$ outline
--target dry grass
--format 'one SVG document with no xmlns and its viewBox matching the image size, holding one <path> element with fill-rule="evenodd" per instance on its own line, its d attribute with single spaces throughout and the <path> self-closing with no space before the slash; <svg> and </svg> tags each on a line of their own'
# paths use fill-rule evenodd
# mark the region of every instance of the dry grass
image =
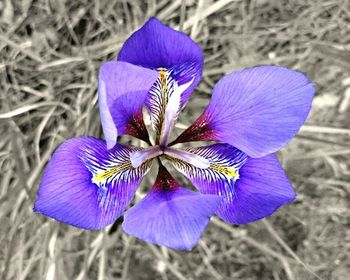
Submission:
<svg viewBox="0 0 350 280">
<path fill-rule="evenodd" d="M 346 0 L 330 0 L 282 1 L 252 0 L 186 1 L 186 7 L 179 1 L 108 1 L 2 0 L 0 4 L 0 209 L 0 279 L 99 279 L 314 279 L 347 279 L 350 274 L 350 122 L 350 2 Z M 206 59 L 204 76 L 200 85 L 180 119 L 182 125 L 189 125 L 208 102 L 212 86 L 224 74 L 236 69 L 259 64 L 277 64 L 299 69 L 307 73 L 317 84 L 318 91 L 310 118 L 302 131 L 280 154 L 282 163 L 299 194 L 297 200 L 264 221 L 245 226 L 235 227 L 214 219 L 205 233 L 198 247 L 191 252 L 178 252 L 150 245 L 125 235 L 117 225 L 102 232 L 83 231 L 40 217 L 31 211 L 42 170 L 56 147 L 64 140 L 79 135 L 102 136 L 96 102 L 96 80 L 98 68 L 102 61 L 114 59 L 123 41 L 152 14 L 172 26 L 180 27 L 202 46 Z M 144 183 L 149 186 L 153 181 L 150 175 Z"/>
</svg>

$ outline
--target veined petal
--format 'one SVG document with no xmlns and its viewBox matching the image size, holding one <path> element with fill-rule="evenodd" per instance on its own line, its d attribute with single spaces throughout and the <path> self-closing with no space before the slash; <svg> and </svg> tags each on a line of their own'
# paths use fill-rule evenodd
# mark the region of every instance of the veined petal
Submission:
<svg viewBox="0 0 350 280">
<path fill-rule="evenodd" d="M 185 84 L 179 85 L 177 81 L 173 78 L 171 70 L 163 69 L 159 69 L 159 77 L 156 82 L 152 87 L 147 96 L 146 102 L 146 106 L 150 114 L 151 122 L 157 136 L 156 143 L 166 147 L 170 132 L 180 112 L 184 105 L 183 100 L 184 93 L 192 84 L 195 78 L 193 78 Z"/>
<path fill-rule="evenodd" d="M 240 171 L 240 178 L 236 183 L 234 189 L 234 196 L 230 199 L 226 199 L 218 210 L 218 215 L 224 220 L 230 223 L 239 224 L 249 223 L 266 217 L 270 215 L 280 207 L 291 202 L 295 199 L 296 194 L 291 184 L 279 162 L 274 154 L 270 154 L 261 158 L 249 158 Z"/>
<path fill-rule="evenodd" d="M 184 33 L 175 30 L 163 24 L 157 19 L 152 17 L 125 42 L 118 56 L 118 60 L 128 62 L 132 64 L 152 69 L 157 69 L 159 72 L 159 78 L 152 88 L 148 96 L 146 105 L 151 115 L 151 121 L 158 134 L 158 140 L 159 140 L 165 116 L 165 110 L 171 95 L 175 92 L 180 95 L 180 103 L 175 111 L 181 111 L 187 102 L 190 95 L 199 82 L 202 74 L 203 62 L 203 55 L 200 47 Z"/>
<path fill-rule="evenodd" d="M 101 66 L 99 76 L 98 95 L 99 93 L 99 107 L 103 131 L 106 139 L 108 148 L 112 148 L 115 144 L 118 135 L 127 134 L 134 136 L 143 140 L 148 141 L 148 134 L 143 121 L 142 112 L 142 107 L 148 92 L 159 76 L 157 71 L 140 67 L 124 62 L 107 62 Z"/>
<path fill-rule="evenodd" d="M 100 229 L 114 222 L 122 213 L 133 197 L 137 187 L 145 174 L 149 171 L 151 163 L 148 161 L 136 169 L 131 166 L 130 155 L 135 149 L 118 143 L 111 149 L 107 151 L 106 142 L 92 137 L 77 137 L 64 142 L 55 152 L 44 172 L 34 207 L 35 211 L 64 223 L 86 229 Z"/>
<path fill-rule="evenodd" d="M 207 147 L 191 148 L 186 150 L 206 158 L 211 162 L 210 168 L 206 169 L 197 168 L 183 161 L 175 160 L 171 160 L 176 169 L 183 173 L 202 193 L 219 195 L 223 198 L 217 212 L 218 216 L 229 223 L 240 224 L 248 223 L 269 216 L 281 206 L 292 201 L 295 197 L 295 192 L 278 161 L 274 155 L 269 155 L 262 158 L 250 158 L 241 151 L 227 144 L 215 144 Z"/>
<path fill-rule="evenodd" d="M 218 82 L 213 91 L 212 98 L 208 106 L 202 116 L 176 140 L 172 144 L 189 141 L 210 140 L 225 142 L 238 148 L 252 157 L 260 157 L 276 151 L 284 146 L 298 131 L 304 122 L 310 110 L 315 88 L 314 84 L 309 81 L 305 75 L 299 72 L 282 67 L 272 66 L 260 66 L 246 69 L 227 75 Z"/>
<path fill-rule="evenodd" d="M 248 158 L 246 154 L 239 150 L 227 144 L 214 144 L 206 147 L 193 147 L 185 149 L 187 152 L 201 157 L 209 161 L 209 168 L 204 169 L 196 167 L 192 164 L 178 158 L 173 157 L 168 159 L 172 162 L 176 169 L 186 176 L 190 180 L 191 180 L 195 187 L 203 193 L 223 195 L 227 193 L 227 195 L 231 195 L 231 189 L 229 186 L 234 186 L 235 182 L 240 178 L 240 168 L 244 165 Z"/>
<path fill-rule="evenodd" d="M 194 77 L 194 82 L 184 95 L 188 97 L 189 93 L 191 93 L 200 80 L 203 66 L 203 56 L 202 51 L 199 45 L 195 43 L 192 39 L 182 32 L 177 31 L 162 23 L 153 16 L 138 30 L 132 34 L 124 44 L 118 56 L 118 60 L 127 62 L 144 67 L 154 69 L 164 68 L 172 71 L 173 78 L 181 85 L 187 83 Z"/>
<path fill-rule="evenodd" d="M 163 154 L 163 151 L 158 147 L 160 146 L 154 146 L 142 150 L 138 150 L 131 153 L 130 158 L 131 162 L 133 167 L 136 168 L 140 166 L 146 161 L 150 160 L 158 156 Z"/>
<path fill-rule="evenodd" d="M 220 202 L 220 197 L 213 195 L 205 195 L 188 190 L 182 187 L 175 181 L 164 167 L 161 167 L 155 184 L 150 192 L 137 204 L 126 212 L 124 218 L 123 227 L 124 231 L 148 242 L 157 244 L 180 250 L 191 250 L 197 243 L 210 218 L 216 210 Z"/>
<path fill-rule="evenodd" d="M 202 169 L 205 169 L 211 166 L 209 160 L 197 154 L 182 150 L 169 147 L 164 148 L 164 154 L 171 157 L 172 158 L 189 163 L 189 164 Z"/>
</svg>

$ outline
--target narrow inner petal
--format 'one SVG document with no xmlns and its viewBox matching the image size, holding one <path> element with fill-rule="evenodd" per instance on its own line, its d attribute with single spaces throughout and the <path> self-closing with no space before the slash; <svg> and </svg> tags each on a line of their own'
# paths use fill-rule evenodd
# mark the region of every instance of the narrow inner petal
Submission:
<svg viewBox="0 0 350 280">
<path fill-rule="evenodd" d="M 187 99 L 185 95 L 192 89 L 196 79 L 191 70 L 193 68 L 192 64 L 186 64 L 167 69 L 168 68 L 158 68 L 158 78 L 150 90 L 146 102 L 146 106 L 150 114 L 152 126 L 156 133 L 156 144 L 163 146 L 167 145 L 170 132 L 177 118 L 179 113 L 183 108 Z M 182 73 L 185 77 L 181 76 Z"/>
<path fill-rule="evenodd" d="M 162 154 L 163 154 L 163 151 L 158 147 L 160 146 L 155 146 L 146 149 L 132 152 L 130 156 L 130 159 L 132 167 L 137 168 L 143 164 L 145 162 Z"/>
<path fill-rule="evenodd" d="M 176 83 L 174 79 L 170 75 L 170 71 L 164 68 L 158 68 L 159 76 L 149 92 L 148 98 L 146 104 L 147 108 L 150 113 L 151 121 L 153 127 L 157 134 L 156 139 L 156 143 L 159 143 L 160 136 L 163 124 L 165 117 L 166 106 L 171 95 L 174 90 L 174 86 Z"/>
<path fill-rule="evenodd" d="M 190 81 L 182 85 L 178 86 L 176 82 L 174 84 L 174 90 L 167 103 L 165 111 L 165 118 L 163 122 L 159 142 L 161 146 L 165 146 L 168 144 L 168 140 L 170 135 L 170 132 L 174 125 L 180 111 L 181 107 L 181 97 L 182 93 L 186 91 L 190 86 L 194 79 L 193 77 Z"/>
<path fill-rule="evenodd" d="M 210 167 L 210 161 L 204 157 L 201 156 L 197 154 L 182 150 L 181 150 L 174 148 L 168 147 L 164 149 L 164 154 L 172 158 L 174 158 L 184 162 L 188 163 L 193 166 L 202 169 L 206 169 Z"/>
</svg>

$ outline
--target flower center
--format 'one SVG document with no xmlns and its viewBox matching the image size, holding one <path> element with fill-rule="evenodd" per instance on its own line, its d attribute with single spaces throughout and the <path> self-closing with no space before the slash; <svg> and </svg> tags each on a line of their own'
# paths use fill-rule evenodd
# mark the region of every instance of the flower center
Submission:
<svg viewBox="0 0 350 280">
<path fill-rule="evenodd" d="M 188 163 L 196 167 L 203 169 L 209 168 L 211 166 L 209 160 L 201 156 L 185 151 L 174 148 L 161 146 L 155 146 L 139 151 L 132 152 L 130 156 L 131 163 L 134 168 L 138 168 L 140 166 L 146 161 L 162 155 L 165 155 L 171 158 L 177 159 Z"/>
<path fill-rule="evenodd" d="M 210 164 L 209 160 L 192 153 L 168 147 L 168 138 L 180 111 L 181 103 L 181 96 L 183 92 L 187 90 L 194 80 L 194 76 L 189 82 L 179 85 L 175 79 L 171 77 L 172 70 L 163 68 L 159 68 L 159 77 L 149 92 L 150 96 L 150 100 L 148 106 L 151 118 L 151 121 L 156 131 L 156 144 L 158 145 L 142 150 L 131 153 L 130 157 L 131 163 L 134 168 L 138 168 L 140 166 L 146 161 L 162 155 L 181 160 L 199 168 L 209 168 Z"/>
</svg>

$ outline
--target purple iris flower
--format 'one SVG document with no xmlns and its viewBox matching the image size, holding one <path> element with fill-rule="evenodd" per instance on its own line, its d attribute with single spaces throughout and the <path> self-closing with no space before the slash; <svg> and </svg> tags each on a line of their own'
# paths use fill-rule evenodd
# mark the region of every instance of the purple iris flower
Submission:
<svg viewBox="0 0 350 280">
<path fill-rule="evenodd" d="M 261 66 L 249 68 L 226 75 L 214 87 L 211 101 L 201 116 L 175 140 L 170 142 L 169 137 L 177 117 L 189 99 L 190 95 L 201 79 L 203 60 L 201 48 L 185 34 L 174 30 L 163 24 L 155 18 L 151 18 L 125 42 L 116 61 L 106 63 L 101 66 L 98 85 L 99 105 L 103 130 L 106 141 L 86 136 L 71 139 L 65 142 L 56 150 L 43 175 L 34 209 L 40 213 L 57 220 L 80 228 L 97 230 L 108 226 L 121 216 L 131 201 L 143 177 L 150 169 L 154 159 L 158 158 L 159 172 L 153 187 L 141 201 L 126 211 L 122 228 L 128 233 L 146 241 L 176 249 L 191 249 L 197 243 L 211 216 L 215 214 L 228 223 L 239 224 L 249 223 L 271 215 L 277 209 L 295 199 L 295 192 L 274 153 L 285 145 L 298 131 L 309 113 L 315 88 L 305 75 L 299 72 L 278 66 Z M 178 184 L 162 164 L 160 158 L 168 161 L 194 184 L 199 192 L 189 190 Z M 132 147 L 117 142 L 117 137 L 124 134 L 134 136 L 150 144 L 149 148 Z M 155 134 L 154 141 L 150 141 L 143 119 L 142 106 L 147 108 Z M 179 149 L 175 144 L 190 141 L 216 141 L 208 146 Z"/>
</svg>

